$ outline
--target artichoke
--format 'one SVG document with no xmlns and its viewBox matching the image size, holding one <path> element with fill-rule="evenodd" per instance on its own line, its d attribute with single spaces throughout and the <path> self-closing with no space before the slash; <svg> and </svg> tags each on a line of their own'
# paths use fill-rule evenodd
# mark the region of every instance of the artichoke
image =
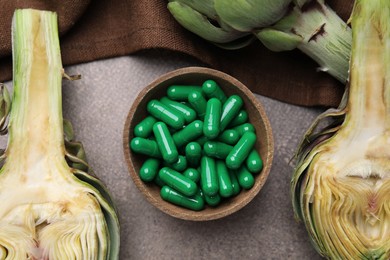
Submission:
<svg viewBox="0 0 390 260">
<path fill-rule="evenodd" d="M 0 171 L 0 259 L 117 259 L 119 250 L 119 224 L 115 208 L 106 189 L 98 179 L 87 173 L 90 169 L 85 160 L 85 154 L 81 144 L 74 141 L 71 125 L 62 118 L 61 82 L 62 78 L 62 68 L 57 23 L 57 16 L 54 12 L 27 9 L 15 11 L 13 22 L 13 82 L 14 88 L 12 104 L 10 109 L 11 100 L 5 87 L 1 87 L 0 108 L 0 131 L 8 130 L 8 146 L 1 156 L 2 164 Z M 5 124 L 9 111 L 10 111 L 8 128 Z"/>
<path fill-rule="evenodd" d="M 291 190 L 294 210 L 296 217 L 304 222 L 315 248 L 321 255 L 331 259 L 390 259 L 390 73 L 390 0 L 356 0 L 351 20 L 353 38 L 350 68 L 350 81 L 348 89 L 338 109 L 330 109 L 320 116 L 309 130 L 298 151 L 297 166 L 293 176 Z"/>
<path fill-rule="evenodd" d="M 273 51 L 283 51 L 298 48 L 316 61 L 320 66 L 320 70 L 325 71 L 342 82 L 346 82 L 348 75 L 348 69 L 351 47 L 351 30 L 343 20 L 321 0 L 202 0 L 169 0 L 168 8 L 173 16 L 183 27 L 209 41 L 223 48 L 234 49 L 245 47 L 257 37 L 267 48 Z"/>
</svg>

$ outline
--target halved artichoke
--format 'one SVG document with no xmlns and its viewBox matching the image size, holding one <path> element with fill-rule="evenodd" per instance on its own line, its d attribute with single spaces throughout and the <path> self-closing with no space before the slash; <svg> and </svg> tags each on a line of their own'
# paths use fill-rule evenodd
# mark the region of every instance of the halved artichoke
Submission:
<svg viewBox="0 0 390 260">
<path fill-rule="evenodd" d="M 73 141 L 71 126 L 65 121 L 65 143 L 62 113 L 61 83 L 62 77 L 62 67 L 57 25 L 57 15 L 52 12 L 27 9 L 15 11 L 13 22 L 13 80 L 14 90 L 8 130 L 9 134 L 7 147 L 2 157 L 5 161 L 0 170 L 0 259 L 117 259 L 119 252 L 119 224 L 116 211 L 107 190 L 99 180 L 85 172 L 89 170 L 81 144 Z M 3 91 L 0 108 L 1 123 L 7 117 L 10 100 Z"/>
<path fill-rule="evenodd" d="M 308 132 L 299 150 L 297 167 L 292 180 L 292 193 L 294 210 L 297 218 L 303 220 L 314 245 L 320 254 L 332 259 L 390 259 L 390 73 L 390 0 L 356 0 L 351 20 L 353 36 L 352 47 L 352 56 L 350 64 L 350 82 L 348 91 L 338 109 L 332 109 L 321 115 Z M 324 120 L 328 123 L 324 128 L 319 127 Z"/>
</svg>

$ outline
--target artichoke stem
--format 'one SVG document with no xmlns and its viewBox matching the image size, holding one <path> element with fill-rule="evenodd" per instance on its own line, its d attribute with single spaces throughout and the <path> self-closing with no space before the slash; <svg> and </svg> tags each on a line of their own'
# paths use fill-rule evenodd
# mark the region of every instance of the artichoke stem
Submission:
<svg viewBox="0 0 390 260">
<path fill-rule="evenodd" d="M 331 9 L 319 0 L 313 0 L 300 7 L 296 6 L 283 18 L 274 25 L 270 27 L 262 28 L 254 32 L 254 33 L 265 46 L 274 51 L 284 51 L 298 48 L 314 60 L 320 65 L 319 70 L 323 71 L 328 73 L 343 83 L 347 81 L 352 38 L 351 30 L 345 22 Z"/>
<path fill-rule="evenodd" d="M 295 25 L 291 30 L 291 32 L 303 38 L 297 48 L 315 60 L 320 66 L 320 70 L 328 73 L 340 81 L 344 83 L 348 80 L 348 72 L 350 56 L 352 37 L 351 29 L 346 24 L 335 12 L 326 5 L 317 1 L 312 1 L 309 8 L 301 8 L 295 7 L 293 11 L 299 14 Z"/>
<path fill-rule="evenodd" d="M 364 1 L 358 1 L 357 6 L 352 18 L 352 25 L 360 30 L 353 30 L 353 47 L 352 52 L 357 54 L 351 58 L 351 77 L 348 107 L 350 111 L 348 118 L 352 122 L 351 127 L 376 127 L 380 129 L 390 129 L 390 123 L 389 115 L 390 107 L 390 86 L 388 74 L 390 67 L 390 31 L 389 4 L 381 1 L 375 1 L 375 3 Z"/>
<path fill-rule="evenodd" d="M 14 31 L 14 73 L 13 77 L 14 81 L 14 97 L 10 116 L 9 131 L 10 136 L 7 152 L 9 157 L 22 158 L 30 158 L 26 161 L 36 161 L 48 154 L 54 154 L 58 155 L 63 154 L 63 145 L 61 87 L 62 67 L 57 26 L 57 16 L 39 12 L 17 11 L 14 17 L 14 25 L 19 29 Z M 24 35 L 31 35 L 29 38 Z"/>
</svg>

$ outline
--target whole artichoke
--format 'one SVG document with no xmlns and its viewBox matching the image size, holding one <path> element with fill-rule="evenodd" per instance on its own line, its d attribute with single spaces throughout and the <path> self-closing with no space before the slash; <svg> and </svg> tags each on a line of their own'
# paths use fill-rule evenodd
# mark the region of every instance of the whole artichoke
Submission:
<svg viewBox="0 0 390 260">
<path fill-rule="evenodd" d="M 283 51 L 298 48 L 316 61 L 320 66 L 320 70 L 327 72 L 342 82 L 346 82 L 348 75 L 348 64 L 350 56 L 351 42 L 351 30 L 343 20 L 321 0 L 211 0 L 169 0 L 168 9 L 174 17 L 182 26 L 205 39 L 223 48 L 234 49 L 245 47 L 257 37 L 268 49 L 275 51 Z"/>
</svg>

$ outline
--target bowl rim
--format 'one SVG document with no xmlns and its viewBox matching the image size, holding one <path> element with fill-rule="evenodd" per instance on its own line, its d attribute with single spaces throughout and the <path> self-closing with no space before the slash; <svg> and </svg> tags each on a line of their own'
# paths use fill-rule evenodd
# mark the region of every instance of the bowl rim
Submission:
<svg viewBox="0 0 390 260">
<path fill-rule="evenodd" d="M 160 210 L 173 217 L 185 220 L 198 221 L 205 221 L 219 219 L 232 214 L 238 211 L 247 205 L 260 191 L 268 178 L 273 161 L 274 151 L 274 140 L 271 126 L 262 104 L 246 86 L 235 78 L 223 72 L 217 70 L 204 67 L 191 66 L 178 69 L 168 72 L 160 76 L 145 87 L 139 92 L 135 98 L 127 115 L 123 131 L 123 151 L 129 174 L 138 190 L 145 196 L 147 201 Z M 186 74 L 195 74 L 204 74 L 209 75 L 214 78 L 220 78 L 231 83 L 244 93 L 250 101 L 256 108 L 263 122 L 265 130 L 267 142 L 266 152 L 267 164 L 264 164 L 261 174 L 261 180 L 255 182 L 255 184 L 249 191 L 248 196 L 244 197 L 240 203 L 233 204 L 225 209 L 217 212 L 211 212 L 205 213 L 201 211 L 177 212 L 169 208 L 152 196 L 139 177 L 135 170 L 135 166 L 131 159 L 131 153 L 129 144 L 130 140 L 130 128 L 133 116 L 132 116 L 137 110 L 137 108 L 143 99 L 137 97 L 143 97 L 155 87 L 172 78 Z"/>
</svg>

